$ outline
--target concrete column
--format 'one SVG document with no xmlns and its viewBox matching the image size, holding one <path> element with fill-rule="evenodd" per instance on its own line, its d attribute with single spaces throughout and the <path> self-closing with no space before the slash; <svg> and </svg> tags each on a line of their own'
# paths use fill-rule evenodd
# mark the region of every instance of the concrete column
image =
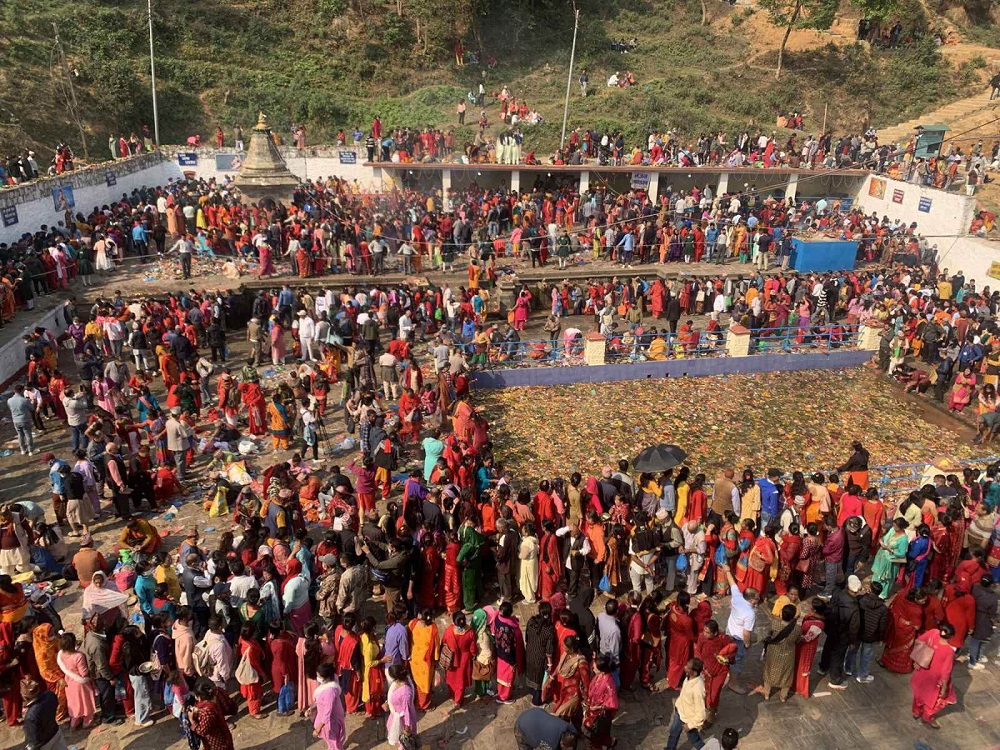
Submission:
<svg viewBox="0 0 1000 750">
<path fill-rule="evenodd" d="M 587 365 L 601 365 L 605 364 L 606 347 L 606 340 L 598 331 L 592 331 L 585 334 L 584 363 Z"/>
<path fill-rule="evenodd" d="M 589 190 L 589 171 L 583 171 L 580 173 L 579 186 L 579 193 L 582 194 L 588 190 Z"/>
<path fill-rule="evenodd" d="M 731 325 L 727 332 L 726 345 L 726 352 L 727 356 L 737 357 L 748 356 L 750 347 L 750 330 L 740 325 Z"/>
<path fill-rule="evenodd" d="M 451 169 L 442 169 L 442 194 L 445 199 L 447 199 L 448 192 L 451 190 Z"/>
<path fill-rule="evenodd" d="M 649 184 L 647 191 L 650 201 L 654 204 L 656 203 L 658 195 L 658 186 L 660 174 L 659 172 L 651 172 Z"/>
<path fill-rule="evenodd" d="M 520 170 L 514 170 L 511 172 L 510 183 L 510 190 L 520 193 Z"/>
<path fill-rule="evenodd" d="M 786 190 L 785 197 L 790 200 L 795 199 L 797 192 L 797 186 L 799 179 L 799 174 L 790 174 L 789 181 Z"/>
<path fill-rule="evenodd" d="M 719 177 L 719 181 L 717 190 L 716 195 L 719 196 L 728 191 L 729 181 L 729 172 L 722 172 Z"/>
</svg>

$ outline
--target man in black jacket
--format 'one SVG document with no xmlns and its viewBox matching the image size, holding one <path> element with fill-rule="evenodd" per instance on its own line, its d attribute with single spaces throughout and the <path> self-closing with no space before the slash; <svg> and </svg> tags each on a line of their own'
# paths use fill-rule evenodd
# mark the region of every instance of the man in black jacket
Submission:
<svg viewBox="0 0 1000 750">
<path fill-rule="evenodd" d="M 857 576 L 850 575 L 846 583 L 846 589 L 836 588 L 829 604 L 829 613 L 826 624 L 826 639 L 821 656 L 819 672 L 821 675 L 830 674 L 829 687 L 840 690 L 846 689 L 844 665 L 847 653 L 852 644 L 857 643 L 860 630 L 860 613 L 857 598 L 861 589 L 861 583 Z"/>
<path fill-rule="evenodd" d="M 44 747 L 66 747 L 65 739 L 60 736 L 62 731 L 56 721 L 56 714 L 59 702 L 55 694 L 33 679 L 27 678 L 20 682 L 20 692 L 25 710 L 24 717 L 25 750 L 40 750 Z"/>
<path fill-rule="evenodd" d="M 858 607 L 860 615 L 860 626 L 858 643 L 850 647 L 847 657 L 847 675 L 855 671 L 858 683 L 866 684 L 875 681 L 870 672 L 871 662 L 875 646 L 883 641 L 888 619 L 888 609 L 880 595 L 883 589 L 881 582 L 873 581 L 870 585 L 870 591 L 858 597 Z M 855 666 L 855 655 L 857 655 L 857 663 Z"/>
<path fill-rule="evenodd" d="M 508 520 L 501 518 L 496 521 L 497 533 L 495 555 L 497 574 L 501 600 L 514 603 L 514 576 L 519 544 L 518 535 Z"/>
<path fill-rule="evenodd" d="M 992 578 L 985 575 L 972 589 L 972 595 L 975 602 L 976 611 L 974 628 L 971 634 L 969 650 L 969 668 L 977 671 L 984 669 L 986 660 L 985 647 L 992 635 L 993 629 L 993 624 L 997 617 L 998 607 L 998 597 L 994 589 Z"/>
</svg>

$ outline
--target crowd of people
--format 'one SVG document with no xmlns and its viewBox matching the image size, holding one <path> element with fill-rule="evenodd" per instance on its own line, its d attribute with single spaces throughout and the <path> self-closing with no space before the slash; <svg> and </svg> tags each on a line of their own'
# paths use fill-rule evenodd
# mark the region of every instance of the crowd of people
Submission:
<svg viewBox="0 0 1000 750">
<path fill-rule="evenodd" d="M 615 714 L 635 689 L 675 693 L 667 747 L 676 748 L 682 736 L 699 747 L 727 694 L 749 692 L 748 663 L 765 646 L 759 694 L 808 697 L 819 673 L 835 691 L 872 681 L 873 657 L 885 671 L 911 675 L 914 717 L 936 729 L 938 713 L 955 701 L 952 672 L 963 661 L 974 674 L 985 669 L 1000 574 L 1000 466 L 969 468 L 895 498 L 868 484 L 869 455 L 861 441 L 832 473 L 734 467 L 711 478 L 686 465 L 642 472 L 623 460 L 589 476 L 574 473 L 529 484 L 494 455 L 489 422 L 473 403 L 468 370 L 477 364 L 484 315 L 468 292 L 403 285 L 387 288 L 261 293 L 248 304 L 221 292 L 98 301 L 88 313 L 67 304 L 68 339 L 82 376 L 78 389 L 58 372 L 58 341 L 43 329 L 24 341 L 28 375 L 7 404 L 24 452 L 33 453 L 33 432 L 69 425 L 68 448 L 45 454 L 52 503 L 9 502 L 0 515 L 0 691 L 8 724 L 23 720 L 28 747 L 61 747 L 63 721 L 73 728 L 131 720 L 140 728 L 165 716 L 194 748 L 234 747 L 227 719 L 245 707 L 249 716 L 305 714 L 331 750 L 345 747 L 349 714 L 385 715 L 389 743 L 406 749 L 417 743 L 418 715 L 443 702 L 454 711 L 475 700 L 515 701 L 527 690 L 532 705 L 515 722 L 518 747 L 613 747 Z M 822 311 L 893 323 L 909 314 L 943 324 L 962 341 L 991 330 L 995 294 L 933 269 L 828 279 L 800 292 L 765 274 L 732 290 L 753 317 L 791 296 Z M 159 510 L 192 486 L 193 476 L 213 483 L 201 512 L 233 524 L 210 543 L 193 526 L 179 543 L 142 510 Z M 597 306 L 680 304 L 685 287 L 663 290 L 655 283 L 595 287 L 583 304 Z M 61 617 L 44 591 L 14 581 L 29 571 L 42 578 L 66 576 L 80 585 L 81 619 Z M 334 466 L 320 449 L 332 412 L 341 411 L 357 457 Z M 229 349 L 245 320 L 249 353 L 237 363 Z M 712 742 L 725 749 L 738 746 L 737 731 L 720 727 Z M 469 358 L 458 333 L 470 320 L 475 331 Z M 268 362 L 289 368 L 264 379 L 256 368 Z M 93 538 L 111 528 L 115 535 L 101 545 Z M 532 313 L 515 309 L 515 325 Z"/>
</svg>

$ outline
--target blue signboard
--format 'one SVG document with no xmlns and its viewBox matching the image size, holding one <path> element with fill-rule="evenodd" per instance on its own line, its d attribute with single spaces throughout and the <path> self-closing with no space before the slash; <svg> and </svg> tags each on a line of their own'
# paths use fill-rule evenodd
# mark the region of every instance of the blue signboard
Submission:
<svg viewBox="0 0 1000 750">
<path fill-rule="evenodd" d="M 18 218 L 17 205 L 10 205 L 12 206 L 7 206 L 0 209 L 0 218 L 2 218 L 3 227 L 8 227 L 17 224 L 19 220 Z"/>
<path fill-rule="evenodd" d="M 932 202 L 932 198 L 928 197 L 920 197 L 918 203 L 918 211 L 926 213 L 930 213 Z"/>
<path fill-rule="evenodd" d="M 112 187 L 116 185 L 117 181 L 116 176 L 113 172 L 109 171 L 106 174 L 106 184 L 108 187 Z"/>
<path fill-rule="evenodd" d="M 198 165 L 198 153 L 190 152 L 188 153 L 178 153 L 177 158 L 179 166 L 186 167 L 184 166 L 193 167 Z"/>
<path fill-rule="evenodd" d="M 345 164 L 352 165 L 357 163 L 357 155 L 355 151 L 351 150 L 341 150 L 338 152 L 339 158 L 339 164 Z"/>
</svg>

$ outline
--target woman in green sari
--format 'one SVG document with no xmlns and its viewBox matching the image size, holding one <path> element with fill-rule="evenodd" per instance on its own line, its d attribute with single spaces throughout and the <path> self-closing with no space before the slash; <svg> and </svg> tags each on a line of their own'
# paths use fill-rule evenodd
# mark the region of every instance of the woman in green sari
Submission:
<svg viewBox="0 0 1000 750">
<path fill-rule="evenodd" d="M 481 568 L 482 562 L 481 549 L 485 539 L 475 528 L 471 520 L 467 520 L 459 531 L 459 541 L 461 545 L 457 558 L 458 563 L 462 571 L 462 582 L 463 608 L 466 613 L 472 613 L 476 608 L 481 585 Z"/>
<path fill-rule="evenodd" d="M 880 541 L 879 548 L 872 565 L 872 580 L 880 582 L 882 586 L 881 598 L 886 599 L 902 565 L 905 561 L 909 541 L 905 531 L 909 523 L 904 518 L 900 517 L 893 520 L 892 526 L 886 533 Z"/>
</svg>

